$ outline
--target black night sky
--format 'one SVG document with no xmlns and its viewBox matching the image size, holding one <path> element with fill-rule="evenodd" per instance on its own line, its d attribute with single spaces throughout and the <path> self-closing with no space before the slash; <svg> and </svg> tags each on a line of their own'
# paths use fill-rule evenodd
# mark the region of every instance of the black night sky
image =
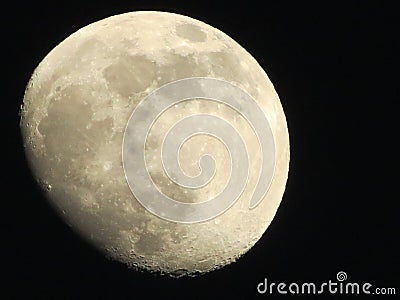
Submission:
<svg viewBox="0 0 400 300">
<path fill-rule="evenodd" d="M 257 295 L 257 284 L 267 278 L 275 282 L 323 282 L 336 278 L 336 272 L 345 271 L 352 282 L 368 282 L 378 287 L 395 287 L 400 294 L 400 270 L 398 167 L 398 104 L 400 95 L 398 70 L 400 15 L 397 8 L 386 1 L 305 2 L 301 1 L 180 1 L 149 1 L 15 1 L 2 8 L 2 46 L 5 50 L 2 62 L 6 93 L 2 110 L 6 137 L 2 141 L 3 159 L 2 233 L 2 258 L 0 299 L 171 299 L 223 299 L 283 298 L 279 295 Z M 109 16 L 136 10 L 156 10 L 180 13 L 205 22 L 225 32 L 250 52 L 267 72 L 280 97 L 288 122 L 291 147 L 290 173 L 285 194 L 274 220 L 259 242 L 237 262 L 216 271 L 197 278 L 174 279 L 135 272 L 118 263 L 110 261 L 83 240 L 61 221 L 36 186 L 24 156 L 19 128 L 18 110 L 22 101 L 24 89 L 35 67 L 53 47 L 79 28 Z M 378 299 L 394 299 L 395 296 L 382 296 Z M 303 298 L 298 295 L 288 295 L 294 299 Z M 344 299 L 351 296 L 335 296 Z M 322 294 L 321 298 L 333 297 Z"/>
</svg>

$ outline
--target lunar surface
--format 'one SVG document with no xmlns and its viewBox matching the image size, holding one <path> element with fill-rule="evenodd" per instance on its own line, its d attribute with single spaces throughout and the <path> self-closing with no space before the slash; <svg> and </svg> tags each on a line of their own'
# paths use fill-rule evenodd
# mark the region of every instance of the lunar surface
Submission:
<svg viewBox="0 0 400 300">
<path fill-rule="evenodd" d="M 260 238 L 272 221 L 283 196 L 289 168 L 289 139 L 285 116 L 276 91 L 262 68 L 248 52 L 224 33 L 198 20 L 172 13 L 146 11 L 128 13 L 110 17 L 86 26 L 65 39 L 48 54 L 35 70 L 27 86 L 21 111 L 21 127 L 26 155 L 34 175 L 49 201 L 64 220 L 78 233 L 108 256 L 135 269 L 168 274 L 172 276 L 195 275 L 214 270 L 234 261 L 249 250 Z M 245 111 L 247 106 L 236 108 L 197 94 L 188 100 L 177 103 L 160 112 L 154 120 L 143 144 L 144 159 L 147 174 L 156 188 L 156 192 L 176 201 L 190 205 L 201 204 L 217 197 L 228 186 L 235 170 L 234 161 L 248 160 L 248 168 L 242 170 L 244 186 L 239 195 L 226 210 L 209 219 L 198 218 L 194 223 L 160 217 L 142 204 L 147 199 L 138 199 L 135 184 L 139 179 L 129 177 L 123 157 L 124 134 L 135 110 L 158 89 L 168 84 L 188 78 L 210 78 L 232 84 L 251 96 L 267 121 L 267 126 L 257 129 L 241 110 Z M 177 154 L 182 174 L 191 180 L 208 174 L 209 178 L 195 187 L 179 184 L 164 165 L 163 142 L 174 139 L 169 132 L 178 122 L 194 115 L 202 115 L 203 128 L 215 129 L 207 116 L 215 117 L 238 133 L 247 157 L 238 159 L 234 148 L 241 143 L 226 143 L 214 134 L 193 134 L 183 141 Z M 274 156 L 263 157 L 268 152 L 260 142 L 263 132 L 270 130 Z M 255 207 L 248 206 L 258 185 L 265 186 L 265 192 Z M 204 155 L 212 156 L 214 174 L 202 171 Z M 261 176 L 265 160 L 272 168 L 271 179 Z M 143 170 L 136 165 L 130 165 L 129 169 L 136 178 Z M 139 130 L 144 127 L 133 119 L 133 126 Z M 181 125 L 181 130 L 194 127 Z M 153 110 L 162 109 L 154 103 Z"/>
</svg>

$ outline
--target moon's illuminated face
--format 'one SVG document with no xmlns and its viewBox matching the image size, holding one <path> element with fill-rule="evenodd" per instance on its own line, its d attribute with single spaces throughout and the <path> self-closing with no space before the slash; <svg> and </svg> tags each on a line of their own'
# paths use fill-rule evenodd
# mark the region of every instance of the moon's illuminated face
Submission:
<svg viewBox="0 0 400 300">
<path fill-rule="evenodd" d="M 177 14 L 158 12 L 135 12 L 110 17 L 85 27 L 70 36 L 50 52 L 36 69 L 27 87 L 21 114 L 21 124 L 27 156 L 36 177 L 52 203 L 67 223 L 106 254 L 133 267 L 175 275 L 196 274 L 213 270 L 233 261 L 252 247 L 272 221 L 283 195 L 288 172 L 289 158 L 289 141 L 285 117 L 278 97 L 266 74 L 249 53 L 222 32 L 199 21 Z"/>
</svg>

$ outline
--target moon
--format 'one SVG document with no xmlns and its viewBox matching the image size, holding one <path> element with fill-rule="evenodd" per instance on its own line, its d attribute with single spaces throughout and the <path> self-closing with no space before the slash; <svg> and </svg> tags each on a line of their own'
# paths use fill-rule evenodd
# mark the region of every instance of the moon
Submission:
<svg viewBox="0 0 400 300">
<path fill-rule="evenodd" d="M 214 270 L 233 262 L 245 253 L 259 240 L 274 218 L 284 193 L 289 167 L 289 136 L 284 112 L 274 87 L 263 69 L 245 49 L 224 33 L 200 21 L 179 14 L 151 11 L 142 11 L 116 15 L 88 25 L 69 36 L 52 50 L 36 68 L 26 88 L 22 106 L 20 123 L 26 156 L 32 171 L 48 200 L 66 223 L 108 257 L 134 269 L 177 276 L 193 276 Z"/>
</svg>

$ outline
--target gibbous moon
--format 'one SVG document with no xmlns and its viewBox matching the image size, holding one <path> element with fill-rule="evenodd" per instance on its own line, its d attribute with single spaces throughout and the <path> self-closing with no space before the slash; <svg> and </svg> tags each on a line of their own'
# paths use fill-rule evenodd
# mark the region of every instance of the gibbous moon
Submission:
<svg viewBox="0 0 400 300">
<path fill-rule="evenodd" d="M 263 69 L 247 51 L 224 33 L 200 21 L 173 13 L 145 11 L 116 15 L 91 24 L 70 35 L 50 52 L 35 70 L 27 86 L 21 111 L 21 127 L 26 155 L 34 175 L 51 203 L 63 219 L 77 232 L 109 257 L 136 269 L 167 274 L 172 276 L 195 275 L 214 270 L 234 261 L 250 249 L 260 238 L 272 221 L 283 196 L 289 168 L 289 137 L 284 113 L 276 91 Z"/>
</svg>

